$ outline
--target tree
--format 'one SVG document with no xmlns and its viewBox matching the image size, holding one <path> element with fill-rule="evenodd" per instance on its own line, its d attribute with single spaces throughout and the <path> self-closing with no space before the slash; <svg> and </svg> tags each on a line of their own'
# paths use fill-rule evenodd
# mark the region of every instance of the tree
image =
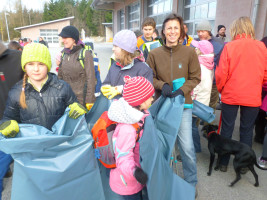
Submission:
<svg viewBox="0 0 267 200">
<path fill-rule="evenodd" d="M 20 37 L 20 32 L 13 29 L 15 28 L 43 22 L 48 21 L 59 19 L 72 16 L 76 16 L 73 21 L 73 25 L 77 27 L 79 30 L 84 29 L 88 35 L 100 36 L 104 35 L 104 26 L 101 24 L 104 22 L 112 22 L 112 11 L 99 11 L 91 9 L 92 0 L 51 0 L 47 3 L 45 3 L 42 11 L 36 10 L 30 10 L 22 4 L 22 0 L 15 0 L 14 9 L 9 8 L 9 11 L 3 10 L 0 14 L 0 31 L 1 37 L 3 34 L 3 40 L 7 40 L 7 32 L 4 13 L 7 12 L 8 14 L 7 19 L 9 28 L 10 38 L 12 39 Z"/>
</svg>

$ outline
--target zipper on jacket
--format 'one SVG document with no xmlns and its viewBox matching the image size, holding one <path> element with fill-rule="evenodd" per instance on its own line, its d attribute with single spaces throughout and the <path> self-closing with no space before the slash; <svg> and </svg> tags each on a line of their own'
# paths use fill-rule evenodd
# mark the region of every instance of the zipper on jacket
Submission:
<svg viewBox="0 0 267 200">
<path fill-rule="evenodd" d="M 170 54 L 171 52 L 171 81 L 173 81 L 173 66 L 172 53 L 172 48 Z"/>
<path fill-rule="evenodd" d="M 117 75 L 117 80 L 115 82 L 114 86 L 117 86 L 120 78 L 121 77 L 121 73 L 122 73 L 120 69 L 118 76 Z"/>
<path fill-rule="evenodd" d="M 42 93 L 40 91 L 39 93 L 40 99 L 40 103 L 44 106 L 39 106 L 40 110 L 40 112 L 43 114 L 40 115 L 40 119 L 42 124 L 47 124 L 47 118 L 43 116 L 47 116 L 47 112 L 46 107 L 44 101 L 42 97 Z"/>
</svg>

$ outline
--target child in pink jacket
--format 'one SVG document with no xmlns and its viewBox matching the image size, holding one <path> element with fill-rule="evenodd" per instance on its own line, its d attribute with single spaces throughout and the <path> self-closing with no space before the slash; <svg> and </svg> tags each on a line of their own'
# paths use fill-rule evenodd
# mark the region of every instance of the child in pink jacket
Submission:
<svg viewBox="0 0 267 200">
<path fill-rule="evenodd" d="M 136 130 L 132 125 L 136 123 L 141 127 L 143 127 L 145 117 L 149 115 L 147 110 L 153 101 L 154 87 L 148 80 L 143 77 L 133 77 L 125 76 L 124 79 L 125 83 L 123 91 L 123 97 L 116 101 L 113 101 L 108 111 L 108 117 L 113 121 L 118 122 L 112 138 L 116 162 L 116 168 L 111 170 L 110 175 L 110 188 L 116 193 L 122 196 L 123 199 L 127 199 L 142 200 L 142 190 L 146 183 L 148 178 L 146 173 L 142 169 L 140 165 L 140 161 L 138 136 Z M 139 138 L 142 136 L 143 130 L 140 130 Z"/>
</svg>

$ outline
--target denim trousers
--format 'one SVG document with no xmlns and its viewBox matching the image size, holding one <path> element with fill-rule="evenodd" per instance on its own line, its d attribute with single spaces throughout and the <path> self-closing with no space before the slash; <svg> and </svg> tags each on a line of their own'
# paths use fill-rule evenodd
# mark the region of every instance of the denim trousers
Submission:
<svg viewBox="0 0 267 200">
<path fill-rule="evenodd" d="M 265 160 L 267 160 L 267 135 L 266 133 L 264 140 L 263 149 L 262 158 Z"/>
<path fill-rule="evenodd" d="M 201 151 L 201 147 L 200 138 L 197 122 L 198 118 L 196 117 L 192 117 L 192 134 L 193 140 L 195 151 L 196 153 L 200 153 Z"/>
<path fill-rule="evenodd" d="M 197 184 L 197 176 L 196 157 L 192 135 L 192 109 L 184 109 L 181 124 L 179 129 L 177 138 L 178 142 L 178 146 L 179 148 L 183 166 L 184 179 L 189 183 L 194 186 Z"/>
<path fill-rule="evenodd" d="M 252 107 L 236 105 L 231 105 L 223 103 L 222 104 L 222 122 L 221 135 L 227 138 L 232 138 L 233 131 L 234 131 L 235 122 L 237 115 L 237 113 L 240 106 L 240 126 L 239 130 L 240 134 L 240 142 L 246 144 L 251 147 L 252 147 L 253 130 L 255 121 L 257 117 L 259 111 L 259 107 Z M 225 155 L 223 156 L 222 156 L 219 164 L 227 166 L 229 162 L 230 158 L 230 155 Z"/>
<path fill-rule="evenodd" d="M 142 200 L 142 189 L 141 191 L 135 194 L 129 195 L 121 195 L 122 199 L 125 200 Z"/>
<path fill-rule="evenodd" d="M 0 200 L 1 200 L 1 195 L 3 188 L 3 179 L 5 175 L 9 169 L 9 166 L 13 159 L 12 158 L 10 155 L 3 153 L 5 152 L 0 151 Z"/>
</svg>

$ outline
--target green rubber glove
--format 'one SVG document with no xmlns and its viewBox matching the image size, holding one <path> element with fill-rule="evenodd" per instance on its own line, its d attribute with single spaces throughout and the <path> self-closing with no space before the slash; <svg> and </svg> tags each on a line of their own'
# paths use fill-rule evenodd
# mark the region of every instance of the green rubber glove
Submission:
<svg viewBox="0 0 267 200">
<path fill-rule="evenodd" d="M 87 113 L 87 109 L 80 104 L 76 102 L 68 106 L 70 108 L 69 117 L 75 119 L 76 119 L 82 115 Z"/>
<path fill-rule="evenodd" d="M 8 120 L 10 121 L 6 121 L 0 125 L 0 133 L 4 135 L 4 136 L 9 138 L 14 137 L 16 136 L 19 131 L 19 126 L 17 122 L 18 121 L 12 120 Z"/>
</svg>

